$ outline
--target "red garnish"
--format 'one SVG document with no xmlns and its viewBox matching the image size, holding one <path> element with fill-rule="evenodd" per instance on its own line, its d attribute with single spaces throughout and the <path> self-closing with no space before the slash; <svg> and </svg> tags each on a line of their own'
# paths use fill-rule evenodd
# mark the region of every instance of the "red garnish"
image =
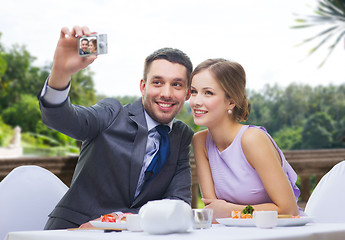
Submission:
<svg viewBox="0 0 345 240">
<path fill-rule="evenodd" d="M 106 214 L 106 215 L 101 216 L 101 221 L 104 222 L 116 222 L 117 217 L 114 216 L 110 214 Z"/>
</svg>

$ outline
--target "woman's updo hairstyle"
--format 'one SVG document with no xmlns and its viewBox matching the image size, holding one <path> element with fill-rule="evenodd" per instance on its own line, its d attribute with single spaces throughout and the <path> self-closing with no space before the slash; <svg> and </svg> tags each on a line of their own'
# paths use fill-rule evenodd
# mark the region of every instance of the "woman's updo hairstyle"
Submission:
<svg viewBox="0 0 345 240">
<path fill-rule="evenodd" d="M 226 97 L 233 100 L 235 104 L 233 111 L 233 116 L 236 122 L 247 121 L 250 111 L 250 104 L 248 99 L 247 99 L 245 87 L 246 87 L 246 76 L 245 72 L 243 68 L 239 63 L 220 58 L 216 59 L 210 59 L 206 60 L 198 65 L 191 74 L 191 79 L 200 72 L 206 69 L 210 71 L 210 72 L 222 87 L 226 95 Z"/>
</svg>

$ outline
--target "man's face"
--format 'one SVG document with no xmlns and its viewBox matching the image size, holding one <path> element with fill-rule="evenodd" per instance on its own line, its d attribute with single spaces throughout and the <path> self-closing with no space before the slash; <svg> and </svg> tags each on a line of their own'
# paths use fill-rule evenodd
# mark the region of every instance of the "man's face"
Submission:
<svg viewBox="0 0 345 240">
<path fill-rule="evenodd" d="M 89 46 L 88 41 L 84 40 L 82 41 L 81 42 L 81 48 L 83 52 L 87 52 Z"/>
<path fill-rule="evenodd" d="M 189 92 L 187 88 L 187 75 L 185 66 L 177 63 L 172 63 L 163 59 L 159 59 L 152 62 L 147 75 L 147 80 L 142 79 L 140 83 L 140 88 L 142 95 L 142 99 L 144 108 L 151 118 L 160 123 L 166 124 L 172 121 L 173 119 L 179 112 L 188 98 L 187 96 Z"/>
</svg>

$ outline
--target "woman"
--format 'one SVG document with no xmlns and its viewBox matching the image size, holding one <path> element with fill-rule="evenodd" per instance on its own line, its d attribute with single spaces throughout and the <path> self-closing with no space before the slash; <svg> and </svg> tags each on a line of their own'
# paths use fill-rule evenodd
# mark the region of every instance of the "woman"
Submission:
<svg viewBox="0 0 345 240">
<path fill-rule="evenodd" d="M 89 52 L 92 53 L 97 53 L 97 40 L 95 39 L 91 39 L 89 42 Z"/>
<path fill-rule="evenodd" d="M 209 59 L 198 65 L 192 74 L 190 106 L 193 112 L 195 124 L 206 126 L 208 129 L 195 134 L 192 142 L 195 156 L 198 176 L 204 203 L 207 208 L 212 208 L 214 212 L 214 218 L 230 217 L 232 210 L 243 210 L 247 205 L 251 205 L 255 210 L 276 210 L 279 214 L 300 215 L 297 200 L 300 192 L 296 185 L 297 175 L 288 163 L 281 151 L 263 127 L 250 126 L 239 123 L 247 120 L 250 110 L 250 105 L 246 96 L 245 88 L 246 80 L 245 72 L 240 64 L 223 59 Z"/>
</svg>

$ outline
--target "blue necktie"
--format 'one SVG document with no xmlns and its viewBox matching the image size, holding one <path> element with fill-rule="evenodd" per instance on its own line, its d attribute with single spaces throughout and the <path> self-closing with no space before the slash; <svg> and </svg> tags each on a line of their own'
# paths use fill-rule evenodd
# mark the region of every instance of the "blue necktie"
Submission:
<svg viewBox="0 0 345 240">
<path fill-rule="evenodd" d="M 144 181 L 146 182 L 150 180 L 158 174 L 159 172 L 163 167 L 169 156 L 170 152 L 170 145 L 168 133 L 169 133 L 169 127 L 165 125 L 159 125 L 155 127 L 161 137 L 160 139 L 159 148 L 157 152 L 149 165 L 146 170 L 145 173 Z"/>
</svg>

